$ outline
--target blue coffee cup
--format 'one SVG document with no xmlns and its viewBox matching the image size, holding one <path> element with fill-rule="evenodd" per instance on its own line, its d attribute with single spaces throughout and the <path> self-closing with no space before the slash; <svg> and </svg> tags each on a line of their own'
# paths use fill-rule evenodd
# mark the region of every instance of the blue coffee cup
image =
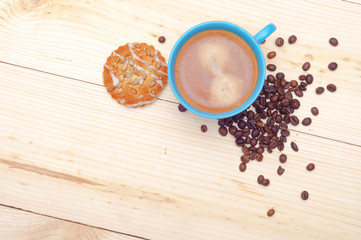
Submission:
<svg viewBox="0 0 361 240">
<path fill-rule="evenodd" d="M 168 65 L 168 79 L 172 90 L 176 97 L 183 106 L 192 112 L 203 117 L 219 119 L 230 117 L 235 115 L 247 109 L 258 97 L 263 87 L 266 73 L 266 66 L 263 54 L 259 44 L 263 42 L 266 38 L 276 30 L 276 26 L 272 23 L 268 25 L 260 31 L 254 36 L 253 36 L 241 27 L 232 23 L 220 21 L 211 21 L 197 25 L 190 29 L 181 36 L 176 43 L 173 48 L 170 55 Z M 251 48 L 257 59 L 258 71 L 258 79 L 255 87 L 249 98 L 237 107 L 228 111 L 215 113 L 213 112 L 207 112 L 199 109 L 191 105 L 181 94 L 176 83 L 175 76 L 175 66 L 176 60 L 180 51 L 183 46 L 190 38 L 199 33 L 208 30 L 212 30 L 214 29 L 219 29 L 231 32 L 242 38 Z"/>
</svg>

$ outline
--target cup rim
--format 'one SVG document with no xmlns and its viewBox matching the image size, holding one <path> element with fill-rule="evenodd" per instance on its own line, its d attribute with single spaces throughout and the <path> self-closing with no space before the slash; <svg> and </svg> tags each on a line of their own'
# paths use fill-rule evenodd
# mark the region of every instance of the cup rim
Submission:
<svg viewBox="0 0 361 240">
<path fill-rule="evenodd" d="M 235 115 L 245 110 L 256 100 L 260 93 L 263 87 L 265 79 L 266 70 L 265 61 L 262 50 L 257 42 L 251 34 L 241 27 L 233 23 L 228 22 L 224 21 L 207 21 L 194 26 L 181 35 L 181 36 L 174 45 L 170 54 L 168 65 L 168 77 L 171 88 L 174 94 L 180 103 L 186 108 L 195 114 L 203 117 L 216 119 L 220 119 L 230 117 Z M 220 26 L 227 27 L 231 27 L 234 31 L 240 32 L 253 42 L 257 52 L 252 48 L 253 51 L 257 60 L 258 70 L 258 76 L 256 85 L 251 94 L 249 98 L 240 105 L 228 111 L 215 113 L 203 111 L 191 105 L 180 93 L 176 92 L 179 91 L 175 79 L 175 72 L 174 74 L 175 63 L 180 50 L 189 39 L 195 35 L 206 30 L 217 29 L 228 30 L 220 28 Z M 235 33 L 240 37 L 246 41 L 245 37 L 239 36 L 239 34 Z M 207 28 L 201 31 L 198 31 L 199 28 Z"/>
</svg>

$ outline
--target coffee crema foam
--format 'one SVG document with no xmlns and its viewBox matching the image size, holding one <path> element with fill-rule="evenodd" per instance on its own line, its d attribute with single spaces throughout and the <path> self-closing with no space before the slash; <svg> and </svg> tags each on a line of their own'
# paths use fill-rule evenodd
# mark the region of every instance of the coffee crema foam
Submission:
<svg viewBox="0 0 361 240">
<path fill-rule="evenodd" d="M 230 32 L 223 30 L 209 30 L 200 33 L 194 36 L 184 45 L 180 51 L 176 61 L 175 72 L 176 82 L 179 89 L 182 94 L 189 103 L 198 109 L 209 112 L 222 112 L 230 110 L 242 104 L 251 94 L 255 86 L 258 76 L 257 61 L 255 56 L 251 49 L 245 41 L 238 36 Z"/>
</svg>

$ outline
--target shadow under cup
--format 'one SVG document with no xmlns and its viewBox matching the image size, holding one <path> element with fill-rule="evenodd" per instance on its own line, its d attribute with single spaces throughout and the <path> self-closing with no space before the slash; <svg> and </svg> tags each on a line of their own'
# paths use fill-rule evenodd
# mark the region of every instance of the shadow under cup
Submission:
<svg viewBox="0 0 361 240">
<path fill-rule="evenodd" d="M 219 119 L 233 116 L 247 109 L 258 97 L 263 87 L 265 79 L 266 69 L 264 57 L 259 45 L 259 44 L 275 30 L 275 26 L 271 24 L 267 26 L 263 29 L 254 37 L 245 30 L 237 25 L 228 22 L 216 21 L 212 21 L 199 24 L 190 29 L 181 36 L 176 43 L 171 52 L 168 65 L 168 78 L 172 91 L 183 106 L 192 112 L 203 117 Z M 243 39 L 251 48 L 256 57 L 257 61 L 258 77 L 256 85 L 250 97 L 239 106 L 229 111 L 216 113 L 208 112 L 199 109 L 191 105 L 181 94 L 176 83 L 175 76 L 175 66 L 176 60 L 180 51 L 183 46 L 190 38 L 199 33 L 208 30 L 212 30 L 215 29 L 225 30 L 234 33 Z"/>
</svg>

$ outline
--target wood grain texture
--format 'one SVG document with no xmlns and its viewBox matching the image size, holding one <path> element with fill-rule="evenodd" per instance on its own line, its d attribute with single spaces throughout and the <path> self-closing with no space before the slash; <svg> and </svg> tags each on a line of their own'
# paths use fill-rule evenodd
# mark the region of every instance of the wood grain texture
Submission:
<svg viewBox="0 0 361 240">
<path fill-rule="evenodd" d="M 0 239 L 3 240 L 76 240 L 136 240 L 140 238 L 132 237 L 87 226 L 39 215 L 17 209 L 1 206 L 0 207 Z"/>
<path fill-rule="evenodd" d="M 361 5 L 344 1 L 167 1 L 116 1 L 24 0 L 20 1 L 0 0 L 0 175 L 0 203 L 43 214 L 151 239 L 358 239 L 361 233 L 361 149 L 359 140 L 361 133 L 360 81 L 361 73 L 360 63 Z M 295 153 L 288 148 L 284 151 L 289 155 L 284 176 L 277 176 L 278 154 L 266 155 L 263 163 L 252 163 L 245 174 L 238 171 L 240 149 L 234 145 L 230 136 L 222 138 L 217 134 L 217 121 L 198 117 L 188 112 L 182 114 L 177 109 L 176 100 L 168 86 L 157 103 L 143 109 L 124 108 L 111 99 L 102 85 L 102 65 L 112 50 L 128 41 L 143 41 L 155 45 L 167 58 L 174 43 L 183 32 L 197 23 L 214 19 L 230 21 L 241 25 L 254 34 L 267 22 L 274 22 L 279 29 L 262 47 L 265 53 L 275 48 L 279 56 L 273 60 L 289 79 L 298 78 L 303 61 L 311 61 L 311 72 L 315 77 L 315 83 L 306 91 L 298 116 L 303 117 L 310 116 L 310 108 L 315 105 L 321 110 L 311 126 L 293 128 L 292 140 L 298 143 L 301 152 Z M 279 36 L 286 37 L 295 33 L 299 39 L 295 45 L 276 49 L 272 41 Z M 313 92 L 316 87 L 331 82 L 338 86 L 337 92 L 316 96 Z M 271 178 L 271 185 L 264 189 L 255 182 L 259 173 Z M 326 69 L 330 60 L 339 62 L 339 69 L 332 73 Z M 340 44 L 336 49 L 330 46 L 327 39 L 332 36 L 338 37 Z M 302 201 L 299 195 L 302 190 L 310 191 L 310 200 Z M 307 172 L 304 167 L 311 161 L 316 164 L 315 172 Z M 276 208 L 276 214 L 270 219 L 265 214 L 270 207 Z M 165 44 L 156 43 L 158 35 L 164 35 L 168 38 Z M 200 124 L 208 124 L 209 131 L 205 134 L 200 132 Z"/>
</svg>

